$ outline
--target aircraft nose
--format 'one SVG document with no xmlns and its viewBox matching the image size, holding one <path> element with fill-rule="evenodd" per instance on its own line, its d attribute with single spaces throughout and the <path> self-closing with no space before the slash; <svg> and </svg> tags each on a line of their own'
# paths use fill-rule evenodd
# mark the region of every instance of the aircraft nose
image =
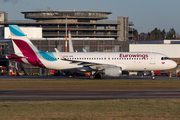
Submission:
<svg viewBox="0 0 180 120">
<path fill-rule="evenodd" d="M 177 65 L 178 64 L 174 61 L 172 61 L 171 64 L 172 68 L 175 68 Z"/>
</svg>

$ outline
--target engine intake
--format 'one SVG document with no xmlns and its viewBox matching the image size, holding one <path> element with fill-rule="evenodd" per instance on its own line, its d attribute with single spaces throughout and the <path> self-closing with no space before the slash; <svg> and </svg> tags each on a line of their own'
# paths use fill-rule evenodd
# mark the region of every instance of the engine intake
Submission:
<svg viewBox="0 0 180 120">
<path fill-rule="evenodd" d="M 108 67 L 110 68 L 105 68 L 105 70 L 104 71 L 106 76 L 117 77 L 119 77 L 122 73 L 122 68 L 120 67 Z"/>
</svg>

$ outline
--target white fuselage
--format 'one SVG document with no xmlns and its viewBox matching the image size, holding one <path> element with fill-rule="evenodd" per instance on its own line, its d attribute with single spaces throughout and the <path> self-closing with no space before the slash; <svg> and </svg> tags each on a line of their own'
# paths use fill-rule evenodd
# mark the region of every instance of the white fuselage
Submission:
<svg viewBox="0 0 180 120">
<path fill-rule="evenodd" d="M 160 70 L 164 70 L 173 69 L 177 65 L 174 61 L 169 59 L 163 59 L 165 60 L 161 59 L 165 57 L 167 58 L 168 57 L 164 55 L 159 53 L 143 52 L 139 53 L 141 52 L 134 53 L 136 52 L 101 52 L 61 52 L 62 56 L 67 59 L 62 61 L 56 52 L 53 52 L 54 58 L 49 57 L 47 58 L 43 57 L 39 57 L 39 58 L 46 68 L 58 70 L 63 70 L 72 69 L 77 68 L 75 69 L 81 68 L 87 65 L 88 63 L 93 64 L 107 65 L 120 67 L 125 71 L 145 71 Z M 100 68 L 93 68 L 93 65 L 89 65 L 92 66 L 93 69 L 102 69 Z M 83 62 L 87 64 L 77 64 Z M 49 61 L 50 59 L 53 60 L 57 60 L 55 61 Z"/>
</svg>

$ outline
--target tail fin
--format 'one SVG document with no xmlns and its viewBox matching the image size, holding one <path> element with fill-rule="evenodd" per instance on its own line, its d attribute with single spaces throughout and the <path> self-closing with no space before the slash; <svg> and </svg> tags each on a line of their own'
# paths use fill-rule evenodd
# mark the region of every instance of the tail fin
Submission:
<svg viewBox="0 0 180 120">
<path fill-rule="evenodd" d="M 17 25 L 9 25 L 9 27 L 11 34 L 12 41 L 14 48 L 15 54 L 19 54 L 21 55 L 23 53 L 35 53 L 39 51 L 37 49 L 32 43 L 20 29 Z"/>
<path fill-rule="evenodd" d="M 15 56 L 17 56 L 15 57 L 19 59 L 17 60 L 21 60 L 21 63 L 28 63 L 35 66 L 44 67 L 45 69 L 45 67 L 39 59 L 40 55 L 39 57 L 39 51 L 26 36 L 20 29 L 17 25 L 9 25 L 9 28 L 11 33 L 11 37 L 14 48 L 15 54 L 11 55 L 8 56 L 9 59 L 15 59 L 14 55 Z M 26 59 L 21 59 L 21 58 L 25 58 Z"/>
<path fill-rule="evenodd" d="M 68 28 L 69 41 L 69 52 L 74 52 L 73 45 L 72 41 L 71 36 L 70 28 Z"/>
<path fill-rule="evenodd" d="M 83 48 L 83 52 L 87 52 L 86 49 Z"/>
</svg>

